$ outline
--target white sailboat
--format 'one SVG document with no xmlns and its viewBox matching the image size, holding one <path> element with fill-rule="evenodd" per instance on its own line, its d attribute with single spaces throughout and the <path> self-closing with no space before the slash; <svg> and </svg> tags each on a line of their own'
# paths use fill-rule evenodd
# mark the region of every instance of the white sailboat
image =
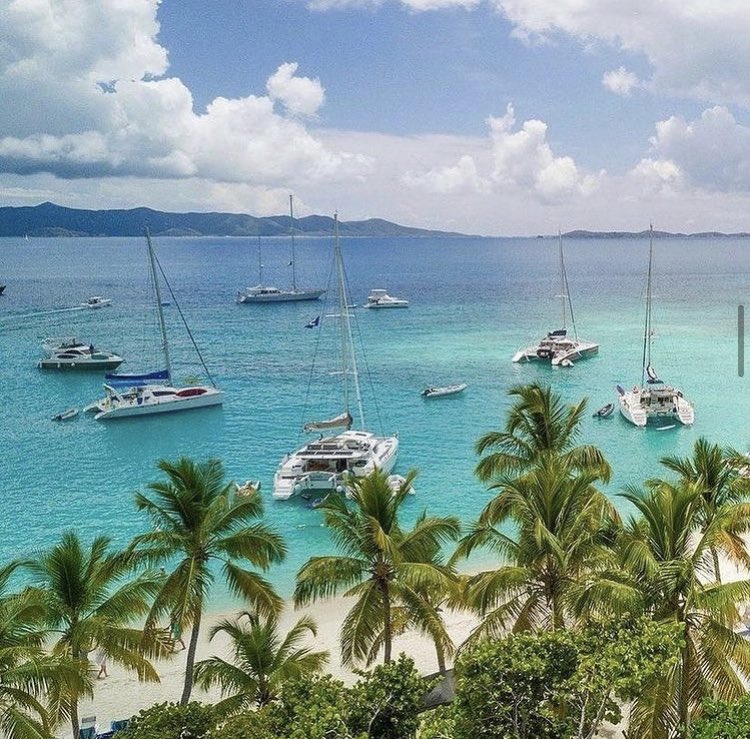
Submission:
<svg viewBox="0 0 750 739">
<path fill-rule="evenodd" d="M 399 443 L 398 436 L 378 436 L 366 429 L 352 329 L 343 263 L 339 240 L 338 219 L 334 219 L 334 254 L 338 296 L 338 322 L 341 352 L 341 371 L 343 395 L 343 410 L 333 418 L 304 424 L 304 432 L 325 432 L 333 429 L 344 428 L 340 433 L 320 437 L 284 457 L 274 476 L 273 497 L 279 500 L 285 500 L 307 491 L 348 493 L 348 481 L 353 477 L 367 476 L 376 468 L 388 475 L 395 465 Z M 349 406 L 352 389 L 356 403 L 359 429 L 352 429 L 353 419 Z"/>
<path fill-rule="evenodd" d="M 561 328 L 552 331 L 535 344 L 520 350 L 513 356 L 512 362 L 536 361 L 549 362 L 553 366 L 571 367 L 574 362 L 597 354 L 599 349 L 599 344 L 579 338 L 577 334 L 577 330 L 573 311 L 565 265 L 561 232 L 559 235 L 559 262 L 560 272 Z M 569 333 L 567 324 L 569 313 L 572 330 L 572 337 Z"/>
<path fill-rule="evenodd" d="M 223 392 L 217 389 L 211 379 L 211 385 L 193 385 L 178 388 L 171 385 L 172 379 L 171 363 L 156 259 L 149 234 L 147 229 L 146 238 L 150 272 L 154 288 L 164 362 L 164 369 L 144 374 L 105 374 L 105 397 L 88 406 L 83 410 L 95 412 L 94 420 L 109 420 L 180 411 L 221 405 L 223 401 Z M 195 347 L 205 371 L 210 376 L 199 352 Z"/>
<path fill-rule="evenodd" d="M 293 197 L 290 193 L 289 199 L 291 224 L 290 228 L 291 244 L 291 258 L 290 265 L 292 269 L 292 289 L 280 289 L 276 287 L 263 285 L 262 272 L 262 260 L 260 240 L 260 235 L 258 239 L 259 275 L 259 284 L 253 287 L 249 287 L 237 293 L 237 303 L 265 303 L 305 301 L 318 299 L 325 293 L 324 289 L 297 288 L 296 275 L 296 264 L 293 203 Z"/>
<path fill-rule="evenodd" d="M 617 386 L 620 410 L 622 416 L 638 427 L 645 427 L 649 420 L 663 418 L 674 419 L 685 425 L 691 425 L 694 421 L 694 408 L 679 389 L 661 381 L 652 365 L 651 348 L 654 333 L 652 327 L 652 277 L 653 255 L 653 226 L 650 231 L 649 256 L 644 334 L 641 384 L 633 387 L 631 391 L 625 391 L 621 386 Z"/>
</svg>

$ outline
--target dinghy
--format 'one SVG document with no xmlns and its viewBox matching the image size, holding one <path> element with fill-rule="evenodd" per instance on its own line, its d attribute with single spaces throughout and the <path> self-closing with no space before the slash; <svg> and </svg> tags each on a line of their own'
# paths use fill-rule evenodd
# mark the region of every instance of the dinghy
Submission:
<svg viewBox="0 0 750 739">
<path fill-rule="evenodd" d="M 65 421 L 70 420 L 76 417 L 79 412 L 77 408 L 70 408 L 53 416 L 51 420 L 56 421 Z"/>
<path fill-rule="evenodd" d="M 426 398 L 441 397 L 458 394 L 464 391 L 467 387 L 467 383 L 461 383 L 455 385 L 440 387 L 429 386 L 422 391 L 421 395 Z"/>
<path fill-rule="evenodd" d="M 608 403 L 593 414 L 594 417 L 602 418 L 606 418 L 610 416 L 613 412 L 615 407 L 614 403 Z"/>
</svg>

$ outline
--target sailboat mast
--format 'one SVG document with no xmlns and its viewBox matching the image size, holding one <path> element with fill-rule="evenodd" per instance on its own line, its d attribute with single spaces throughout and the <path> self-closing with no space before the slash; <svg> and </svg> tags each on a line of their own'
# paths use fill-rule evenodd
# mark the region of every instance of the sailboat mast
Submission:
<svg viewBox="0 0 750 739">
<path fill-rule="evenodd" d="M 293 199 L 293 195 L 289 194 L 289 200 L 290 216 L 291 222 L 290 226 L 291 242 L 291 255 L 292 277 L 292 288 L 295 293 L 297 291 L 296 280 L 296 264 L 295 247 L 294 224 Z"/>
<path fill-rule="evenodd" d="M 158 317 L 161 335 L 165 366 L 169 382 L 172 383 L 171 366 L 168 342 L 163 310 L 161 293 L 156 266 L 155 258 L 148 228 L 146 228 L 145 232 L 147 244 L 151 274 L 155 290 Z"/>
<path fill-rule="evenodd" d="M 355 396 L 361 429 L 365 427 L 363 406 L 357 365 L 347 297 L 346 285 L 339 236 L 337 213 L 334 217 L 335 241 L 335 250 L 339 298 L 339 318 L 342 364 L 342 369 L 344 377 L 344 398 L 345 410 L 349 414 L 349 381 L 348 376 L 350 370 L 353 377 Z"/>
<path fill-rule="evenodd" d="M 257 237 L 258 266 L 259 280 L 259 286 L 263 286 L 263 279 L 262 274 L 263 266 L 262 261 L 262 257 L 261 236 L 259 231 Z"/>
<path fill-rule="evenodd" d="M 645 381 L 647 369 L 651 361 L 651 310 L 652 288 L 652 271 L 653 249 L 653 227 L 650 223 L 649 255 L 646 302 L 646 311 L 644 331 L 642 371 L 642 381 L 641 386 L 645 386 Z"/>
<path fill-rule="evenodd" d="M 561 319 L 562 317 L 561 328 L 566 330 L 566 315 L 567 311 L 566 300 L 566 287 L 562 241 L 561 231 L 558 229 L 559 245 L 559 256 L 560 278 Z"/>
</svg>

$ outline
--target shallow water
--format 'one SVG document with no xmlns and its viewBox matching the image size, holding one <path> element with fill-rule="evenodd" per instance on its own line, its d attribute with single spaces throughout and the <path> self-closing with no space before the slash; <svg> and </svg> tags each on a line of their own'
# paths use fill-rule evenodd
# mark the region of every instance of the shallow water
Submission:
<svg viewBox="0 0 750 739">
<path fill-rule="evenodd" d="M 4 514 L 0 522 L 0 562 L 54 542 L 62 530 L 73 527 L 86 536 L 104 533 L 123 543 L 147 525 L 132 503 L 134 492 L 158 477 L 154 464 L 161 458 L 220 456 L 234 480 L 261 479 L 267 519 L 283 533 L 290 549 L 287 561 L 268 575 L 288 594 L 296 571 L 310 554 L 331 551 L 320 514 L 298 501 L 282 503 L 270 499 L 273 471 L 283 455 L 299 445 L 301 421 L 337 413 L 332 321 L 324 319 L 317 350 L 318 332 L 304 329 L 305 322 L 332 310 L 320 304 L 236 305 L 235 290 L 257 282 L 255 245 L 244 239 L 155 239 L 157 253 L 216 382 L 227 393 L 224 408 L 101 424 L 87 417 L 56 424 L 49 417 L 71 406 L 81 407 L 101 394 L 101 375 L 42 372 L 35 368 L 43 336 L 71 334 L 126 356 L 123 372 L 151 368 L 158 349 L 142 239 L 0 239 L 0 281 L 8 286 L 0 301 L 0 452 Z M 402 444 L 396 471 L 418 468 L 417 494 L 405 504 L 410 517 L 426 507 L 436 515 L 455 514 L 469 522 L 489 498 L 473 476 L 475 440 L 486 430 L 502 425 L 510 386 L 529 381 L 551 382 L 570 402 L 588 396 L 590 413 L 615 398 L 615 384 L 632 385 L 640 381 L 647 242 L 639 239 L 566 241 L 566 260 L 579 334 L 602 344 L 599 356 L 567 369 L 511 364 L 513 352 L 559 324 L 556 239 L 357 239 L 342 242 L 354 302 L 361 304 L 370 288 L 381 287 L 412 302 L 408 311 L 355 311 L 368 362 L 361 364 L 367 420 L 373 431 L 398 432 Z M 653 363 L 663 378 L 680 386 L 697 407 L 695 428 L 637 430 L 616 414 L 608 420 L 585 418 L 582 440 L 600 445 L 615 468 L 610 494 L 658 473 L 660 456 L 688 453 L 699 436 L 747 449 L 748 384 L 737 375 L 737 307 L 750 293 L 750 240 L 672 239 L 655 244 L 654 326 Z M 298 284 L 323 286 L 331 265 L 330 239 L 299 239 Z M 177 379 L 201 372 L 174 305 L 165 308 Z M 265 282 L 287 285 L 288 242 L 269 239 L 264 246 Z M 470 384 L 461 396 L 427 401 L 419 395 L 424 385 Z M 68 310 L 95 293 L 113 299 L 113 306 L 99 310 Z M 313 354 L 317 370 L 310 382 Z"/>
</svg>

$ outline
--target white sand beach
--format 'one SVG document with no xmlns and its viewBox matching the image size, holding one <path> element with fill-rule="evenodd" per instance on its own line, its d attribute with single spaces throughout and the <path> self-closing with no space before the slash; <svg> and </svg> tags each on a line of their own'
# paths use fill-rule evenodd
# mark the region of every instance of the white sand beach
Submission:
<svg viewBox="0 0 750 739">
<path fill-rule="evenodd" d="M 135 674 L 115 664 L 108 663 L 109 677 L 96 681 L 94 697 L 81 703 L 79 715 L 83 718 L 95 716 L 100 731 L 107 730 L 111 721 L 127 718 L 150 705 L 167 701 L 178 702 L 182 692 L 185 658 L 185 651 L 179 651 L 170 659 L 157 663 L 160 683 L 140 683 Z M 294 610 L 290 604 L 280 618 L 280 629 L 283 634 L 304 614 L 312 615 L 318 626 L 318 635 L 313 641 L 315 648 L 329 651 L 331 657 L 326 671 L 348 683 L 354 682 L 358 676 L 341 664 L 338 642 L 340 624 L 352 603 L 343 597 L 317 603 L 309 608 Z M 434 648 L 429 640 L 414 632 L 395 640 L 394 653 L 405 652 L 414 659 L 418 668 L 426 675 L 438 670 Z M 209 614 L 203 621 L 196 659 L 201 660 L 213 655 L 230 658 L 226 635 L 220 634 L 210 643 L 208 639 L 212 626 L 221 619 L 236 615 L 231 612 Z M 456 645 L 462 644 L 478 621 L 471 613 L 449 612 L 445 615 L 449 631 Z M 192 699 L 209 702 L 219 699 L 218 691 L 207 693 L 195 688 Z M 61 725 L 56 734 L 65 739 L 70 736 L 70 728 Z M 190 636 L 188 631 L 182 636 L 186 644 Z"/>
</svg>

